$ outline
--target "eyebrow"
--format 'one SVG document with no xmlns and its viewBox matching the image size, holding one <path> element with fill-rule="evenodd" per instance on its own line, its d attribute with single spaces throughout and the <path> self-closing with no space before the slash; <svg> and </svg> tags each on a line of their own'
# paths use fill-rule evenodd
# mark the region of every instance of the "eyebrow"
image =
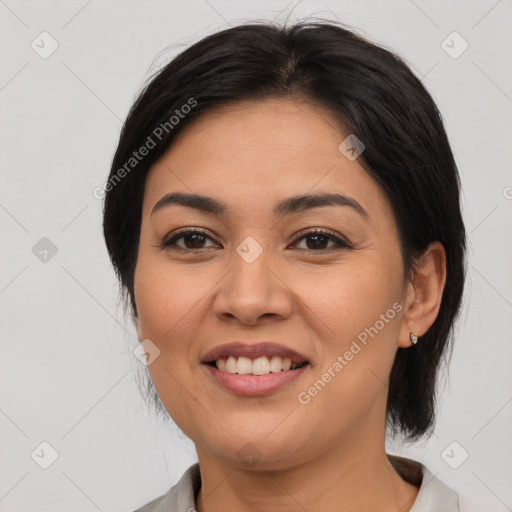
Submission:
<svg viewBox="0 0 512 512">
<path fill-rule="evenodd" d="M 319 194 L 309 194 L 293 196 L 285 199 L 277 203 L 273 209 L 274 215 L 281 217 L 313 208 L 329 206 L 346 206 L 351 208 L 367 220 L 369 216 L 368 212 L 354 199 L 347 196 L 336 193 L 323 193 Z M 165 195 L 155 204 L 151 212 L 151 215 L 164 208 L 174 205 L 179 205 L 195 209 L 202 212 L 220 216 L 226 216 L 230 209 L 224 204 L 213 198 L 203 195 L 174 192 Z"/>
</svg>

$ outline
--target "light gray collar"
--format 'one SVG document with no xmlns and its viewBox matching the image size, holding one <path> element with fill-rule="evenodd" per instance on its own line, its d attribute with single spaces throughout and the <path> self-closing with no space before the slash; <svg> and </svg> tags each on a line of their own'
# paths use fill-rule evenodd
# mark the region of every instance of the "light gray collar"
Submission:
<svg viewBox="0 0 512 512">
<path fill-rule="evenodd" d="M 419 493 L 410 512 L 456 512 L 460 512 L 458 496 L 454 491 L 439 480 L 422 464 L 414 460 L 387 454 L 388 458 L 399 474 L 407 481 L 420 486 Z M 187 469 L 177 484 L 164 494 L 133 512 L 195 512 L 195 500 L 201 486 L 201 480 L 199 468 L 199 464 L 195 463 Z"/>
</svg>

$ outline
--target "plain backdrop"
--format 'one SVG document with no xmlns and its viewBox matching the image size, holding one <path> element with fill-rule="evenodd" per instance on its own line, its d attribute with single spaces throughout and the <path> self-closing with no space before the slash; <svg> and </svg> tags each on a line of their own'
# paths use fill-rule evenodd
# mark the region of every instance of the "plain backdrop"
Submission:
<svg viewBox="0 0 512 512">
<path fill-rule="evenodd" d="M 511 170 L 512 96 L 512 4 L 511 0 L 450 1 L 273 1 L 197 0 L 175 1 L 30 1 L 0 0 L 0 336 L 0 511 L 129 512 L 165 492 L 196 459 L 194 445 L 172 424 L 158 424 L 146 409 L 136 384 L 141 365 L 131 352 L 137 341 L 133 326 L 124 319 L 101 231 L 101 203 L 92 192 L 106 180 L 122 122 L 149 72 L 193 42 L 213 32 L 254 19 L 298 20 L 313 16 L 343 21 L 373 40 L 394 49 L 406 59 L 434 97 L 442 113 L 461 174 L 464 216 L 469 239 L 467 284 L 449 376 L 442 379 L 438 424 L 430 441 L 410 446 L 390 443 L 389 450 L 420 460 L 440 479 L 459 493 L 463 512 L 512 510 L 512 375 L 510 371 L 512 351 L 512 174 Z"/>
</svg>

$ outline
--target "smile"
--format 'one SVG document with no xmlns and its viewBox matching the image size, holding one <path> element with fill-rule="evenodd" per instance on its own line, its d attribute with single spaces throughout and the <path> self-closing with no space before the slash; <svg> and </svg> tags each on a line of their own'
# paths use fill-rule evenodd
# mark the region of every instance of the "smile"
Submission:
<svg viewBox="0 0 512 512">
<path fill-rule="evenodd" d="M 294 362 L 289 358 L 283 358 L 279 356 L 263 356 L 252 359 L 248 357 L 240 357 L 230 356 L 227 358 L 220 358 L 210 364 L 223 372 L 242 375 L 255 375 L 260 376 L 283 371 L 294 370 L 308 364 L 306 360 L 300 363 Z"/>
<path fill-rule="evenodd" d="M 202 366 L 216 385 L 237 395 L 247 396 L 251 397 L 268 395 L 281 389 L 300 378 L 302 374 L 308 370 L 311 365 L 307 362 L 302 363 L 294 369 L 284 370 L 281 363 L 281 368 L 277 371 L 269 371 L 265 374 L 259 375 L 252 373 L 257 357 L 254 361 L 248 360 L 252 364 L 250 373 L 241 374 L 217 368 L 217 362 L 202 364 Z M 273 361 L 266 358 L 269 366 Z M 230 366 L 240 361 L 229 362 Z M 242 369 L 244 364 L 249 364 L 242 361 Z M 226 362 L 226 366 L 228 365 L 229 357 Z M 288 359 L 286 366 L 290 364 Z"/>
</svg>

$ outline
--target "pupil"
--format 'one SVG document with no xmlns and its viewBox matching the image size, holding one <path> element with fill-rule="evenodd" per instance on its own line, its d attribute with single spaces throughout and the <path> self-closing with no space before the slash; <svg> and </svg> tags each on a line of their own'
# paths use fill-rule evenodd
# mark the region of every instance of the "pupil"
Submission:
<svg viewBox="0 0 512 512">
<path fill-rule="evenodd" d="M 323 235 L 312 235 L 308 237 L 308 240 L 316 239 L 316 242 L 312 244 L 307 243 L 309 249 L 310 248 L 318 248 L 323 249 L 326 241 L 327 240 L 325 236 Z M 320 238 L 320 246 L 322 247 L 319 247 L 318 242 Z"/>
<path fill-rule="evenodd" d="M 200 245 L 202 241 L 203 243 L 204 241 L 204 236 L 200 234 L 190 234 L 185 237 L 185 240 L 189 239 L 187 240 L 193 239 L 192 246 L 194 247 L 190 247 L 190 244 L 186 243 L 187 247 L 188 248 L 201 248 L 200 246 L 196 247 L 196 243 Z"/>
</svg>

